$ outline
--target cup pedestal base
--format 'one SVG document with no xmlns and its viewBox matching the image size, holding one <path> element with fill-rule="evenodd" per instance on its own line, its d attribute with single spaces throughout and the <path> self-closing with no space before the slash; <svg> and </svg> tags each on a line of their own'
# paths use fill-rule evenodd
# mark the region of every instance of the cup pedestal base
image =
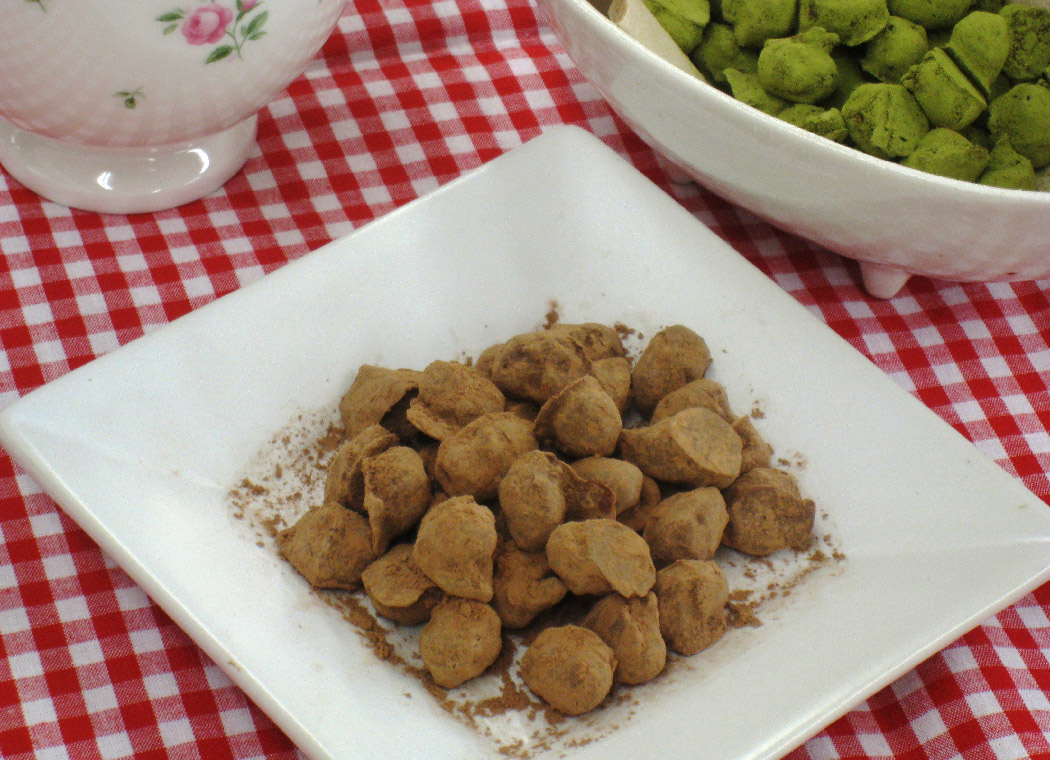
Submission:
<svg viewBox="0 0 1050 760">
<path fill-rule="evenodd" d="M 111 148 L 70 144 L 30 133 L 0 120 L 0 163 L 12 177 L 46 199 L 71 207 L 95 212 L 124 214 L 159 211 L 179 206 L 206 196 L 220 187 L 241 169 L 254 145 L 257 131 L 257 115 L 253 116 L 221 132 L 177 144 L 136 148 Z"/>
</svg>

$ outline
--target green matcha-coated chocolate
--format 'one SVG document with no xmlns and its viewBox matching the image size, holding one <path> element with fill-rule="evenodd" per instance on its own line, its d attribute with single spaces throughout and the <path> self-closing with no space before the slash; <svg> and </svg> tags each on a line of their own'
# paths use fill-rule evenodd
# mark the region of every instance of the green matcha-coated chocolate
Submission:
<svg viewBox="0 0 1050 760">
<path fill-rule="evenodd" d="M 692 22 L 698 26 L 704 27 L 709 23 L 711 15 L 711 9 L 709 0 L 654 0 L 652 1 L 669 12 Z"/>
<path fill-rule="evenodd" d="M 643 0 L 645 5 L 664 29 L 671 37 L 679 48 L 688 55 L 701 41 L 703 33 L 703 27 L 688 19 L 669 10 L 655 0 Z"/>
<path fill-rule="evenodd" d="M 785 37 L 795 31 L 797 15 L 797 0 L 722 0 L 722 13 L 726 22 L 732 27 L 737 44 L 743 47 L 761 47 L 767 39 Z"/>
<path fill-rule="evenodd" d="M 1003 68 L 1004 73 L 1014 82 L 1033 81 L 1037 79 L 1050 63 L 1050 9 L 1040 7 L 1016 4 L 1008 4 L 999 12 L 1009 24 L 1011 41 L 1010 51 Z"/>
<path fill-rule="evenodd" d="M 889 10 L 891 14 L 905 18 L 918 24 L 929 30 L 950 27 L 956 23 L 969 11 L 972 0 L 888 0 Z"/>
<path fill-rule="evenodd" d="M 939 47 L 944 47 L 949 43 L 953 26 L 939 29 L 927 29 L 927 39 L 930 48 Z"/>
<path fill-rule="evenodd" d="M 925 29 L 917 24 L 901 17 L 891 16 L 885 28 L 869 42 L 860 63 L 861 68 L 879 81 L 890 83 L 897 83 L 908 69 L 919 62 L 928 51 L 929 46 Z"/>
<path fill-rule="evenodd" d="M 820 106 L 808 104 L 795 104 L 781 111 L 777 116 L 781 119 L 810 132 L 837 142 L 843 142 L 849 135 L 841 112 L 836 108 L 826 109 Z"/>
<path fill-rule="evenodd" d="M 1005 0 L 977 0 L 972 7 L 971 10 L 988 12 L 993 13 L 997 13 L 1007 4 Z"/>
<path fill-rule="evenodd" d="M 1036 176 L 1031 161 L 1013 150 L 1009 138 L 1004 136 L 996 144 L 990 153 L 987 167 L 978 180 L 980 184 L 1009 189 L 1036 190 Z"/>
<path fill-rule="evenodd" d="M 838 35 L 841 43 L 850 47 L 864 43 L 879 33 L 887 24 L 889 13 L 886 0 L 799 0 L 798 29 L 802 31 L 814 27 L 821 27 Z"/>
<path fill-rule="evenodd" d="M 766 91 L 760 83 L 757 75 L 739 71 L 728 67 L 724 72 L 732 95 L 736 99 L 768 114 L 775 116 L 789 106 L 789 102 Z"/>
<path fill-rule="evenodd" d="M 692 61 L 713 83 L 726 84 L 724 69 L 731 68 L 746 73 L 757 74 L 758 53 L 754 50 L 740 47 L 736 42 L 731 27 L 713 21 L 705 29 L 702 41 L 690 55 Z"/>
<path fill-rule="evenodd" d="M 942 48 L 934 48 L 902 77 L 901 84 L 913 93 L 932 125 L 938 127 L 946 127 L 959 131 L 973 123 L 985 108 L 987 104 L 984 98 Z"/>
<path fill-rule="evenodd" d="M 833 107 L 841 109 L 856 87 L 871 80 L 863 71 L 856 57 L 852 54 L 852 50 L 841 46 L 832 52 L 832 57 L 836 64 L 838 74 L 836 89 L 823 104 L 828 107 Z"/>
<path fill-rule="evenodd" d="M 830 54 L 839 37 L 819 27 L 814 27 L 793 37 L 767 40 L 758 57 L 758 77 L 761 84 L 768 92 L 795 103 L 814 103 L 825 98 L 835 90 L 837 78 L 837 67 Z"/>
<path fill-rule="evenodd" d="M 1000 75 L 992 83 L 988 100 L 989 104 L 993 100 L 1009 91 L 1013 85 L 1005 75 Z"/>
<path fill-rule="evenodd" d="M 976 145 L 979 145 L 990 151 L 993 146 L 993 142 L 989 133 L 986 128 L 979 126 L 975 123 L 966 128 L 962 133 L 968 140 Z"/>
<path fill-rule="evenodd" d="M 841 110 L 852 140 L 863 151 L 879 158 L 903 158 L 911 154 L 929 129 L 929 122 L 913 95 L 900 84 L 866 83 L 857 86 Z"/>
<path fill-rule="evenodd" d="M 825 138 L 850 145 L 877 158 L 900 161 L 903 165 L 943 176 L 1007 188 L 1036 189 L 1036 171 L 1050 165 L 1050 9 L 999 0 L 643 0 L 650 10 L 707 79 L 743 103 Z"/>
<path fill-rule="evenodd" d="M 1010 49 L 1010 32 L 1009 25 L 1004 17 L 998 14 L 974 10 L 955 25 L 945 51 L 982 94 L 986 99 L 991 91 L 992 84 L 1001 73 Z"/>
<path fill-rule="evenodd" d="M 989 157 L 988 151 L 984 148 L 973 144 L 958 132 L 945 128 L 934 128 L 924 135 L 915 151 L 902 161 L 902 165 L 938 175 L 970 182 L 976 181 L 986 167 Z"/>
<path fill-rule="evenodd" d="M 1013 150 L 1030 160 L 1034 168 L 1038 169 L 1050 163 L 1050 89 L 1032 83 L 1022 83 L 1016 85 L 1003 95 L 989 103 L 988 126 L 994 140 L 998 140 L 1004 136 L 1008 137 Z"/>
</svg>

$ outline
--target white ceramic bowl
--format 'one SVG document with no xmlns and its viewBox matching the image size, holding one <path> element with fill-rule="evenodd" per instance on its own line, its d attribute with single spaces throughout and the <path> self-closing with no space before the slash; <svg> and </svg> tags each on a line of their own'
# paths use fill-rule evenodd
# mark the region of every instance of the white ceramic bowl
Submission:
<svg viewBox="0 0 1050 760">
<path fill-rule="evenodd" d="M 892 297 L 912 274 L 958 281 L 1038 279 L 1050 274 L 1050 192 L 1002 190 L 935 176 L 872 157 L 807 132 L 743 104 L 719 90 L 675 68 L 620 30 L 587 0 L 538 0 L 555 32 L 580 70 L 631 128 L 654 149 L 699 184 L 784 229 L 859 261 L 867 291 L 879 297 Z"/>
<path fill-rule="evenodd" d="M 0 32 L 0 162 L 11 175 L 40 194 L 64 204 L 99 211 L 120 212 L 153 211 L 189 202 L 214 191 L 241 168 L 255 142 L 257 111 L 300 74 L 331 33 L 347 0 L 137 0 L 131 3 L 81 2 L 74 0 L 5 0 Z"/>
</svg>

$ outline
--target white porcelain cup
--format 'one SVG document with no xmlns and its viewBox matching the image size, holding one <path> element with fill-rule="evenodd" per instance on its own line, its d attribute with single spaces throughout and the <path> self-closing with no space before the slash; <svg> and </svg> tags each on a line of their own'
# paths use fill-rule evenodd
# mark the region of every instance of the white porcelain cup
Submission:
<svg viewBox="0 0 1050 760">
<path fill-rule="evenodd" d="M 302 72 L 331 33 L 348 0 L 140 0 L 117 2 L 70 0 L 3 0 L 0 28 L 0 163 L 13 178 L 50 200 L 86 210 L 120 213 L 155 211 L 191 202 L 216 190 L 242 167 L 256 141 L 257 112 Z"/>
</svg>

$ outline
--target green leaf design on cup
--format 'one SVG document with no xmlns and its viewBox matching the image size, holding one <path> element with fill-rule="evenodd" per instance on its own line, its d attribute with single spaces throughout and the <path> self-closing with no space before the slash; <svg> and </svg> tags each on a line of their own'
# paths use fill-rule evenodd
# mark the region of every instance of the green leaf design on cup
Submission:
<svg viewBox="0 0 1050 760">
<path fill-rule="evenodd" d="M 122 90 L 115 93 L 114 96 L 123 99 L 123 104 L 127 109 L 132 110 L 136 108 L 139 99 L 145 98 L 141 87 L 131 90 Z"/>
<path fill-rule="evenodd" d="M 229 45 L 224 45 L 213 49 L 206 59 L 204 63 L 212 63 L 224 59 L 234 52 L 235 48 Z"/>
</svg>

